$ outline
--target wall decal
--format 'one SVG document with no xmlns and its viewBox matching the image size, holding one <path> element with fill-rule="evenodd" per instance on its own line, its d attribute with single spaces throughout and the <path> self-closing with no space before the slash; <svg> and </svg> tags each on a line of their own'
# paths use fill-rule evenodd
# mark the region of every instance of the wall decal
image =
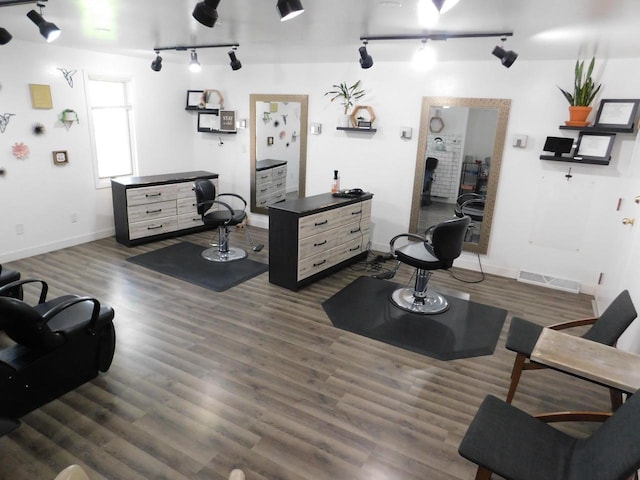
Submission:
<svg viewBox="0 0 640 480">
<path fill-rule="evenodd" d="M 12 147 L 12 152 L 14 156 L 15 157 L 19 159 L 24 159 L 28 157 L 30 152 L 28 146 L 23 143 L 18 143 L 16 142 Z"/>
<path fill-rule="evenodd" d="M 46 133 L 46 129 L 44 125 L 40 123 L 37 123 L 33 125 L 32 129 L 32 133 L 37 136 L 40 136 L 45 134 Z"/>
<path fill-rule="evenodd" d="M 37 109 L 52 109 L 53 107 L 50 87 L 49 85 L 29 84 L 30 94 L 31 94 L 32 108 Z"/>
<path fill-rule="evenodd" d="M 9 113 L 5 113 L 1 115 L 0 116 L 0 133 L 4 133 L 9 123 L 10 117 L 15 115 L 16 114 Z"/>
<path fill-rule="evenodd" d="M 62 73 L 65 79 L 71 88 L 73 88 L 74 84 L 73 83 L 73 75 L 78 71 L 76 70 L 69 70 L 62 68 L 58 68 Z"/>
</svg>

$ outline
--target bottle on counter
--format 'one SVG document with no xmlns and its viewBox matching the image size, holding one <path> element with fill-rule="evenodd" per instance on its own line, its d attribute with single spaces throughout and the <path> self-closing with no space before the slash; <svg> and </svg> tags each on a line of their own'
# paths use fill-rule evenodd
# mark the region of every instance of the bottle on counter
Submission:
<svg viewBox="0 0 640 480">
<path fill-rule="evenodd" d="M 334 177 L 332 183 L 331 192 L 334 193 L 338 192 L 340 189 L 340 182 L 339 177 L 338 170 L 334 170 Z"/>
</svg>

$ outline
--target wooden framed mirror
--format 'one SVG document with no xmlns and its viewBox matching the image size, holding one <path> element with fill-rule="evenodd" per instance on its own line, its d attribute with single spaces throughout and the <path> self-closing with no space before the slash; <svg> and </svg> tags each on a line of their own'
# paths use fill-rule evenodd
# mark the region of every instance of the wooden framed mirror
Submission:
<svg viewBox="0 0 640 480">
<path fill-rule="evenodd" d="M 268 214 L 268 205 L 288 199 L 305 197 L 306 170 L 308 95 L 288 95 L 250 94 L 250 134 L 251 138 L 250 165 L 251 177 L 250 181 L 251 191 L 250 207 L 252 212 L 264 214 Z"/>
<path fill-rule="evenodd" d="M 415 172 L 409 231 L 422 234 L 427 227 L 457 215 L 466 214 L 472 218 L 472 223 L 465 239 L 464 250 L 486 254 L 488 246 L 505 140 L 506 130 L 511 100 L 502 99 L 444 97 L 422 97 L 421 122 Z M 443 127 L 436 132 L 430 130 L 433 118 L 439 119 Z"/>
</svg>

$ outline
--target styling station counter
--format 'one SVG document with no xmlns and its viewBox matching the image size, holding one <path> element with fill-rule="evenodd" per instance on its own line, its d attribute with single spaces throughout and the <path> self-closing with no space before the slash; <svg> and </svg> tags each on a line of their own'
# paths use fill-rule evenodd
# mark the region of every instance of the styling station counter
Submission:
<svg viewBox="0 0 640 480">
<path fill-rule="evenodd" d="M 269 282 L 295 291 L 349 264 L 366 257 L 369 236 L 372 194 L 366 193 L 356 198 L 337 198 L 329 193 L 282 202 L 269 206 Z"/>
<path fill-rule="evenodd" d="M 193 171 L 173 174 L 133 177 L 122 177 L 111 181 L 116 238 L 119 243 L 130 246 L 208 229 L 203 223 L 197 211 L 193 181 L 197 179 L 210 179 L 218 189 L 218 174 L 202 171 Z"/>
</svg>

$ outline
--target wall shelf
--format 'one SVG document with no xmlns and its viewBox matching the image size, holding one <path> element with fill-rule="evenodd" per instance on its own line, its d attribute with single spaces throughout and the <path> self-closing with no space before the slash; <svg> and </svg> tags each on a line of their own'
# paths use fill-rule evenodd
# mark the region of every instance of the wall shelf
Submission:
<svg viewBox="0 0 640 480">
<path fill-rule="evenodd" d="M 361 132 L 374 133 L 378 130 L 377 129 L 371 128 L 365 128 L 345 127 L 336 127 L 337 130 L 348 131 L 357 132 Z"/>
<path fill-rule="evenodd" d="M 627 128 L 608 127 L 606 128 L 602 127 L 588 126 L 574 126 L 560 125 L 558 129 L 565 130 L 590 131 L 594 132 L 613 133 L 634 133 L 635 129 L 635 125 L 631 127 Z"/>
<path fill-rule="evenodd" d="M 565 157 L 550 155 L 540 155 L 539 159 L 543 160 L 556 161 L 578 163 L 585 164 L 604 165 L 608 165 L 610 161 L 610 157 L 606 161 L 604 160 L 579 159 L 572 157 Z"/>
<path fill-rule="evenodd" d="M 237 131 L 229 131 L 206 129 L 199 129 L 196 131 L 204 133 L 225 134 L 237 134 Z"/>
</svg>

